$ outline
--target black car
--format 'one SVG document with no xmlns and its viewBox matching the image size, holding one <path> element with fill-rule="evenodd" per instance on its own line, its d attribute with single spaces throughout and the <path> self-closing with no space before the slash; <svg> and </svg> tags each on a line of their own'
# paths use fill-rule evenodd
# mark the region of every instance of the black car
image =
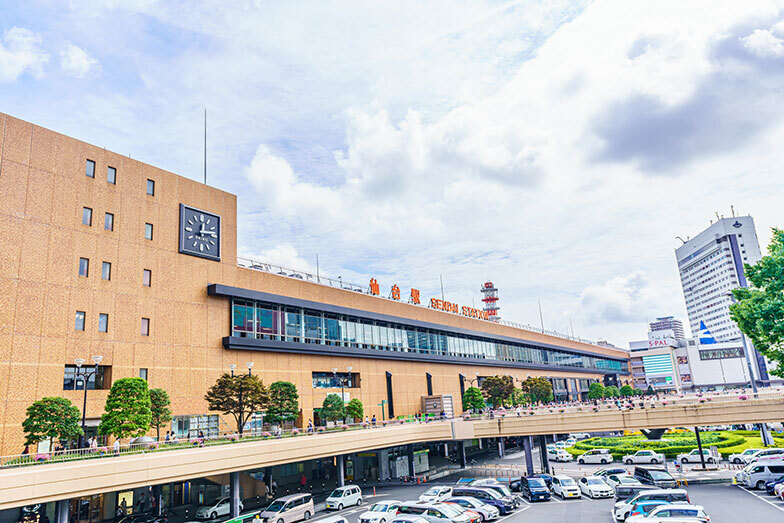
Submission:
<svg viewBox="0 0 784 523">
<path fill-rule="evenodd" d="M 544 480 L 549 490 L 550 489 L 552 488 L 552 476 L 547 474 L 539 473 L 540 474 L 535 474 L 528 477 L 535 478 L 540 478 Z"/>
<path fill-rule="evenodd" d="M 668 488 L 676 488 L 677 484 L 674 478 L 667 472 L 664 469 L 638 466 L 634 470 L 634 478 L 646 485 L 653 485 L 659 488 L 667 489 Z"/>
<path fill-rule="evenodd" d="M 655 489 L 656 487 L 649 485 L 617 485 L 615 488 L 615 497 L 616 501 L 623 501 L 631 498 L 637 495 L 640 491 L 647 490 Z"/>
<path fill-rule="evenodd" d="M 453 488 L 452 497 L 473 497 L 493 506 L 497 508 L 502 515 L 510 514 L 515 508 L 515 502 L 511 499 L 504 498 L 495 491 L 491 489 L 486 489 L 482 487 L 465 486 L 457 486 Z"/>
<path fill-rule="evenodd" d="M 521 478 L 521 494 L 529 501 L 549 501 L 550 497 L 550 491 L 544 479 L 537 477 Z"/>
</svg>

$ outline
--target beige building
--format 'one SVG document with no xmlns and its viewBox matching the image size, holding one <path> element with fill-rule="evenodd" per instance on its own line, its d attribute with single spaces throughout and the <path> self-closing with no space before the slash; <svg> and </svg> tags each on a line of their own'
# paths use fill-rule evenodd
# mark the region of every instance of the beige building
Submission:
<svg viewBox="0 0 784 523">
<path fill-rule="evenodd" d="M 113 379 L 138 375 L 172 395 L 173 430 L 229 430 L 229 419 L 207 411 L 203 393 L 233 363 L 243 372 L 247 361 L 266 383 L 288 379 L 299 389 L 303 420 L 318 419 L 318 409 L 327 393 L 340 392 L 332 368 L 345 380 L 345 397 L 362 399 L 368 415 L 399 416 L 420 412 L 424 395 L 451 395 L 459 413 L 461 391 L 476 375 L 549 376 L 561 397 L 577 397 L 587 390 L 589 380 L 628 374 L 628 353 L 473 318 L 479 314 L 467 307 L 435 305 L 423 295 L 421 305 L 409 304 L 410 289 L 402 289 L 399 300 L 275 273 L 266 266 L 242 267 L 238 264 L 236 196 L 0 113 L 0 430 L 0 453 L 13 454 L 23 451 L 22 421 L 28 404 L 44 396 L 64 396 L 82 408 L 82 382 L 75 379 L 74 359 L 102 356 L 98 374 L 88 380 L 87 423 L 94 430 Z"/>
</svg>

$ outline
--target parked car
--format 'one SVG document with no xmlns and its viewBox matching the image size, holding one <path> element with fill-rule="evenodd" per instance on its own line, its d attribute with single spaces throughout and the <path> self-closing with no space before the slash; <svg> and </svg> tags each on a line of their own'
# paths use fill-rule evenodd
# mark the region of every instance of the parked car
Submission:
<svg viewBox="0 0 784 523">
<path fill-rule="evenodd" d="M 764 488 L 766 482 L 771 480 L 784 474 L 784 461 L 765 463 L 752 462 L 736 475 L 736 480 L 741 484 L 747 487 L 760 489 Z"/>
<path fill-rule="evenodd" d="M 765 490 L 767 494 L 774 494 L 774 490 L 777 485 L 784 482 L 784 476 L 781 476 L 768 481 L 765 484 Z"/>
<path fill-rule="evenodd" d="M 564 462 L 568 462 L 574 459 L 570 453 L 565 450 L 558 448 L 552 449 L 547 452 L 549 461 Z"/>
<path fill-rule="evenodd" d="M 633 505 L 629 513 L 629 518 L 636 516 L 645 516 L 658 506 L 671 504 L 667 501 L 657 500 L 649 500 L 647 501 L 642 501 Z"/>
<path fill-rule="evenodd" d="M 751 448 L 745 450 L 741 453 L 729 454 L 728 461 L 735 464 L 749 463 L 751 457 L 762 449 Z"/>
<path fill-rule="evenodd" d="M 477 512 L 480 516 L 482 521 L 490 521 L 495 519 L 500 515 L 500 511 L 495 507 L 478 499 L 471 497 L 453 497 L 443 501 L 446 503 L 451 503 L 456 504 L 473 511 Z"/>
<path fill-rule="evenodd" d="M 583 433 L 577 432 L 579 433 L 572 433 L 568 434 L 568 438 L 571 439 L 580 440 L 587 439 L 591 437 L 590 434 L 582 432 Z"/>
<path fill-rule="evenodd" d="M 613 488 L 615 488 L 620 485 L 640 485 L 642 484 L 638 479 L 627 473 L 622 474 L 611 474 L 604 477 L 606 484 Z"/>
<path fill-rule="evenodd" d="M 767 449 L 761 450 L 753 455 L 750 459 L 749 463 L 760 462 L 780 461 L 784 460 L 784 449 L 776 448 L 771 448 Z"/>
<path fill-rule="evenodd" d="M 514 502 L 516 507 L 522 504 L 522 496 L 514 494 L 511 491 L 507 486 L 493 479 L 488 479 L 484 480 L 478 480 L 471 484 L 478 486 L 491 489 L 495 491 L 505 498 L 511 498 Z"/>
<path fill-rule="evenodd" d="M 635 454 L 623 456 L 622 461 L 628 465 L 642 463 L 656 464 L 665 462 L 665 457 L 663 454 L 657 453 L 651 450 L 638 450 Z"/>
<path fill-rule="evenodd" d="M 298 493 L 284 496 L 275 500 L 259 514 L 262 523 L 291 523 L 309 519 L 315 512 L 311 494 Z"/>
<path fill-rule="evenodd" d="M 774 489 L 774 495 L 784 501 L 784 483 L 779 483 Z"/>
<path fill-rule="evenodd" d="M 231 507 L 230 498 L 225 497 L 212 504 L 203 505 L 198 507 L 195 514 L 196 518 L 203 519 L 217 519 L 218 517 L 231 515 Z M 241 512 L 244 508 L 241 500 L 239 504 Z"/>
<path fill-rule="evenodd" d="M 336 516 L 331 516 L 319 519 L 319 523 L 349 523 L 347 518 L 343 516 L 335 515 Z M 251 519 L 247 521 L 239 522 L 240 523 L 253 523 Z M 232 521 L 228 521 L 224 523 L 232 523 Z"/>
<path fill-rule="evenodd" d="M 640 492 L 633 497 L 623 501 L 616 502 L 613 509 L 613 516 L 616 522 L 625 522 L 631 510 L 632 506 L 642 501 L 653 500 L 657 500 L 666 501 L 670 503 L 691 504 L 685 489 L 652 489 Z"/>
<path fill-rule="evenodd" d="M 563 499 L 568 498 L 577 498 L 581 497 L 581 490 L 574 479 L 568 476 L 562 475 L 553 475 L 552 493 L 559 496 Z"/>
<path fill-rule="evenodd" d="M 699 449 L 694 449 L 688 453 L 677 454 L 676 461 L 682 463 L 701 463 L 700 453 Z M 703 449 L 702 453 L 704 457 L 706 463 L 713 463 L 717 460 L 711 453 L 708 449 Z"/>
<path fill-rule="evenodd" d="M 597 498 L 613 497 L 614 493 L 614 490 L 598 476 L 587 476 L 579 479 L 577 483 L 578 483 L 581 493 L 592 499 Z"/>
<path fill-rule="evenodd" d="M 577 440 L 572 438 L 568 438 L 570 439 L 565 440 L 565 447 L 572 447 L 576 444 Z"/>
<path fill-rule="evenodd" d="M 614 462 L 610 449 L 593 449 L 587 451 L 578 457 L 578 463 L 582 464 L 591 463 L 605 464 Z"/>
<path fill-rule="evenodd" d="M 530 477 L 526 478 L 522 478 L 521 485 L 522 490 L 521 491 L 522 495 L 529 501 L 549 501 L 550 497 L 550 491 L 543 479 L 535 477 Z"/>
<path fill-rule="evenodd" d="M 528 477 L 536 477 L 540 478 L 544 480 L 548 488 L 551 488 L 552 482 L 552 476 L 548 474 L 538 473 L 540 474 L 535 474 Z"/>
<path fill-rule="evenodd" d="M 386 523 L 394 518 L 401 503 L 400 501 L 394 500 L 387 500 L 375 503 L 366 511 L 359 515 L 359 523 Z"/>
<path fill-rule="evenodd" d="M 455 506 L 443 503 L 402 502 L 398 510 L 398 514 L 413 516 L 420 516 L 424 517 L 430 521 L 438 523 L 443 522 L 444 519 L 449 520 L 453 523 L 473 523 L 474 518 L 464 511 L 459 511 Z"/>
<path fill-rule="evenodd" d="M 615 488 L 615 497 L 616 501 L 622 501 L 633 498 L 640 492 L 647 490 L 655 490 L 656 487 L 649 485 L 641 485 L 620 485 Z"/>
<path fill-rule="evenodd" d="M 676 488 L 677 484 L 674 478 L 663 469 L 637 466 L 639 467 L 635 467 L 633 477 L 643 484 L 652 485 L 661 488 Z"/>
<path fill-rule="evenodd" d="M 425 491 L 424 493 L 419 496 L 419 500 L 423 502 L 430 503 L 435 503 L 446 499 L 452 496 L 453 487 L 445 486 L 434 486 Z"/>
<path fill-rule="evenodd" d="M 468 523 L 481 523 L 481 515 L 476 511 L 462 506 L 458 504 L 449 504 L 441 501 L 438 505 L 440 506 L 447 505 L 453 510 L 462 515 L 468 518 Z M 429 512 L 429 515 L 436 515 L 436 517 L 447 517 L 447 513 L 441 513 L 441 516 Z M 456 518 L 453 516 L 448 518 L 453 522 Z"/>
<path fill-rule="evenodd" d="M 453 496 L 458 497 L 472 497 L 478 499 L 499 509 L 500 513 L 504 515 L 511 513 L 515 507 L 515 503 L 513 499 L 509 498 L 505 498 L 492 489 L 487 489 L 483 487 L 463 486 L 457 486 L 453 488 Z"/>
<path fill-rule="evenodd" d="M 659 506 L 650 511 L 647 515 L 630 517 L 625 521 L 629 523 L 710 523 L 710 518 L 705 512 L 703 506 L 694 505 L 668 504 Z"/>
<path fill-rule="evenodd" d="M 600 477 L 604 477 L 610 474 L 628 474 L 628 470 L 625 468 L 621 468 L 618 467 L 614 468 L 604 468 L 598 470 L 593 474 Z"/>
<path fill-rule="evenodd" d="M 325 505 L 327 509 L 341 510 L 345 507 L 357 505 L 358 507 L 362 502 L 362 497 L 360 487 L 353 485 L 346 485 L 346 486 L 335 488 L 325 500 Z"/>
<path fill-rule="evenodd" d="M 421 516 L 399 515 L 393 519 L 390 523 L 431 523 L 430 520 Z"/>
</svg>

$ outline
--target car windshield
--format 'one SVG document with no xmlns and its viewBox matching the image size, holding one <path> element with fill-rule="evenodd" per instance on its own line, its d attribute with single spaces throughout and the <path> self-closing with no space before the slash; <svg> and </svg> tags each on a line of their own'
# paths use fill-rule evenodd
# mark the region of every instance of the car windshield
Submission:
<svg viewBox="0 0 784 523">
<path fill-rule="evenodd" d="M 654 480 L 668 480 L 673 478 L 667 473 L 663 471 L 653 470 L 649 470 L 649 471 L 651 475 Z"/>
<path fill-rule="evenodd" d="M 537 478 L 529 478 L 528 481 L 530 487 L 545 487 L 545 483 L 544 480 Z"/>
<path fill-rule="evenodd" d="M 603 481 L 597 478 L 589 478 L 586 480 L 589 485 L 603 485 L 604 483 Z"/>
<path fill-rule="evenodd" d="M 344 490 L 338 489 L 334 490 L 333 490 L 329 497 L 338 498 L 338 497 L 342 497 L 344 494 Z"/>
<path fill-rule="evenodd" d="M 617 476 L 617 481 L 622 484 L 635 484 L 639 482 L 635 479 L 629 476 Z"/>
<path fill-rule="evenodd" d="M 439 488 L 434 487 L 429 489 L 423 494 L 430 496 L 437 495 L 440 493 L 441 489 Z"/>
<path fill-rule="evenodd" d="M 284 502 L 280 501 L 275 501 L 269 505 L 266 510 L 267 511 L 277 512 L 281 510 L 284 504 Z"/>
<path fill-rule="evenodd" d="M 494 485 L 494 488 L 499 491 L 503 493 L 503 495 L 507 496 L 511 496 L 511 492 L 510 491 L 507 487 L 500 485 Z"/>
<path fill-rule="evenodd" d="M 388 508 L 389 505 L 385 503 L 378 503 L 373 505 L 370 509 L 371 512 L 386 512 Z"/>
<path fill-rule="evenodd" d="M 459 516 L 463 512 L 460 510 L 456 507 L 452 505 L 440 504 L 439 503 L 438 508 L 442 513 L 450 518 Z"/>
<path fill-rule="evenodd" d="M 575 483 L 573 479 L 569 478 L 564 478 L 560 480 L 562 486 L 573 486 Z"/>
<path fill-rule="evenodd" d="M 750 455 L 755 453 L 759 451 L 759 449 L 746 449 L 748 450 L 744 451 L 742 455 Z"/>
</svg>

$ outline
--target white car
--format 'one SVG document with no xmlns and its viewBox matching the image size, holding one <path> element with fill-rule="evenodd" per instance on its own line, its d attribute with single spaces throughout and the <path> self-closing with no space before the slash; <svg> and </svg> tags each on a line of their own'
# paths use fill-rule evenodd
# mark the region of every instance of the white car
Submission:
<svg viewBox="0 0 784 523">
<path fill-rule="evenodd" d="M 784 457 L 784 449 L 780 448 L 768 448 L 760 450 L 752 455 L 749 459 L 748 463 L 750 463 L 764 459 L 770 459 L 777 460 Z"/>
<path fill-rule="evenodd" d="M 386 523 L 394 519 L 397 514 L 397 510 L 401 504 L 401 502 L 396 500 L 386 500 L 374 504 L 366 511 L 359 515 L 359 523 Z"/>
<path fill-rule="evenodd" d="M 216 519 L 222 516 L 226 516 L 230 514 L 231 508 L 230 498 L 226 497 L 211 505 L 203 505 L 198 508 L 195 514 L 196 518 L 203 519 Z M 243 504 L 240 500 L 239 505 L 240 512 L 244 509 Z"/>
<path fill-rule="evenodd" d="M 635 454 L 623 456 L 622 461 L 627 465 L 643 463 L 653 464 L 664 463 L 665 461 L 665 455 L 657 453 L 651 450 L 638 450 Z"/>
<path fill-rule="evenodd" d="M 784 501 L 784 483 L 779 483 L 774 489 L 774 495 Z"/>
<path fill-rule="evenodd" d="M 362 496 L 360 488 L 355 485 L 346 485 L 346 486 L 335 488 L 325 500 L 326 509 L 330 509 L 341 510 L 345 507 L 356 505 L 357 506 L 361 505 L 362 501 Z"/>
<path fill-rule="evenodd" d="M 430 488 L 418 497 L 419 501 L 430 503 L 435 503 L 443 501 L 451 497 L 453 491 L 452 487 L 446 486 L 436 486 Z"/>
<path fill-rule="evenodd" d="M 570 453 L 565 450 L 558 448 L 552 449 L 547 452 L 548 456 L 548 460 L 552 461 L 561 462 L 568 462 L 573 461 L 573 457 Z"/>
<path fill-rule="evenodd" d="M 762 449 L 750 448 L 745 450 L 741 453 L 735 453 L 728 456 L 728 461 L 732 463 L 737 464 L 749 463 L 751 457 Z"/>
<path fill-rule="evenodd" d="M 590 435 L 587 433 L 570 433 L 568 436 L 569 439 L 581 440 L 590 438 Z"/>
<path fill-rule="evenodd" d="M 694 449 L 688 453 L 677 454 L 676 461 L 682 463 L 701 463 L 700 454 L 699 449 Z M 706 463 L 711 463 L 711 464 L 715 462 L 715 458 L 708 449 L 703 449 L 703 453 L 704 457 Z"/>
<path fill-rule="evenodd" d="M 568 438 L 570 439 L 565 440 L 565 442 L 564 442 L 566 447 L 573 447 L 576 443 L 577 442 L 576 439 Z"/>
<path fill-rule="evenodd" d="M 578 463 L 583 464 L 588 463 L 601 464 L 605 464 L 613 462 L 613 458 L 610 449 L 593 449 L 587 451 L 578 457 Z"/>
<path fill-rule="evenodd" d="M 710 518 L 705 512 L 703 507 L 698 505 L 676 504 L 659 505 L 646 515 L 631 516 L 626 519 L 626 523 L 706 523 L 710 522 Z"/>
<path fill-rule="evenodd" d="M 567 446 L 565 441 L 558 441 L 554 443 L 556 449 L 565 449 L 566 447 Z"/>
<path fill-rule="evenodd" d="M 578 479 L 578 483 L 581 493 L 593 499 L 596 498 L 610 498 L 614 496 L 614 490 L 598 476 L 589 476 Z"/>
<path fill-rule="evenodd" d="M 576 481 L 569 476 L 561 475 L 554 475 L 552 479 L 551 489 L 554 495 L 559 495 L 562 499 L 571 498 L 577 498 L 581 497 L 581 490 Z"/>
<path fill-rule="evenodd" d="M 631 475 L 629 474 L 608 474 L 604 479 L 607 485 L 613 488 L 620 486 L 635 486 L 643 484 Z"/>
</svg>

